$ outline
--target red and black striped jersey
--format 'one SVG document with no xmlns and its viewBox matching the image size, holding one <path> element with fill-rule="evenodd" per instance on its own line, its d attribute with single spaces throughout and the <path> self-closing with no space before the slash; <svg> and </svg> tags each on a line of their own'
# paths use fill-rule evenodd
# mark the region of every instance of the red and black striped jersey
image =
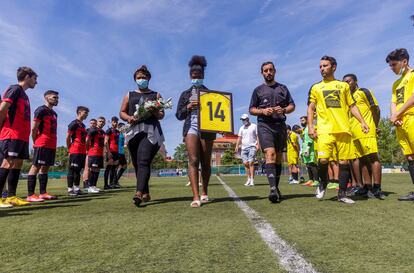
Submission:
<svg viewBox="0 0 414 273">
<path fill-rule="evenodd" d="M 56 149 L 57 139 L 57 115 L 55 111 L 44 105 L 37 108 L 34 113 L 34 121 L 40 123 L 38 129 L 38 134 L 36 139 L 34 143 L 34 147 L 45 147 L 51 149 Z"/>
<path fill-rule="evenodd" d="M 120 132 L 117 129 L 113 128 L 109 128 L 106 132 L 107 137 L 108 135 L 109 141 L 109 146 L 110 152 L 114 152 L 118 153 L 118 148 L 119 136 Z"/>
<path fill-rule="evenodd" d="M 70 134 L 71 138 L 71 144 L 69 148 L 69 153 L 72 154 L 86 154 L 86 132 L 85 125 L 80 121 L 76 119 L 69 124 L 68 129 L 68 134 Z"/>
<path fill-rule="evenodd" d="M 104 150 L 104 144 L 105 132 L 100 128 L 89 128 L 88 133 L 88 139 L 90 139 L 90 146 L 88 152 L 88 156 L 103 156 Z"/>
<path fill-rule="evenodd" d="M 8 109 L 4 123 L 1 129 L 0 136 L 0 140 L 13 139 L 20 140 L 25 142 L 29 142 L 30 132 L 30 118 L 31 120 L 30 103 L 29 98 L 21 86 L 16 84 L 9 86 L 3 94 L 2 101 L 10 103 L 10 107 Z"/>
</svg>

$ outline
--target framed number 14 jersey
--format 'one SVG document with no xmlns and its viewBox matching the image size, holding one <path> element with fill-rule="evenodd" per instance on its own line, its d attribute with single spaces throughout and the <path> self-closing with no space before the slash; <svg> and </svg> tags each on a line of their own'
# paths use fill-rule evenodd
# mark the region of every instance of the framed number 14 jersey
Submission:
<svg viewBox="0 0 414 273">
<path fill-rule="evenodd" d="M 199 118 L 198 122 L 199 130 L 207 132 L 228 133 L 233 133 L 233 112 L 232 97 L 232 93 L 218 91 L 206 90 L 199 90 Z"/>
</svg>

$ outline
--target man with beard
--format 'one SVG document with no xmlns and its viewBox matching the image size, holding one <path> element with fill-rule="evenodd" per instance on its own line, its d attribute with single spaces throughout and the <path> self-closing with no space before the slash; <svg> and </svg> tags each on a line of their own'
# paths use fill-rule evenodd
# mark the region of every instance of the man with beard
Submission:
<svg viewBox="0 0 414 273">
<path fill-rule="evenodd" d="M 45 104 L 39 107 L 35 110 L 32 128 L 32 135 L 34 151 L 32 165 L 28 174 L 28 195 L 26 200 L 29 202 L 40 202 L 46 200 L 53 200 L 57 197 L 49 194 L 48 195 L 47 189 L 48 175 L 49 167 L 54 165 L 56 152 L 57 138 L 57 115 L 52 107 L 57 106 L 59 98 L 59 93 L 53 90 L 49 90 L 44 93 Z M 36 175 L 39 179 L 40 191 L 40 196 L 35 195 L 36 179 Z"/>
<path fill-rule="evenodd" d="M 337 155 L 339 163 L 339 182 L 338 201 L 349 204 L 356 203 L 346 196 L 346 192 L 347 184 L 351 176 L 349 164 L 349 160 L 351 157 L 351 135 L 349 119 L 349 111 L 354 115 L 361 125 L 361 129 L 364 133 L 368 133 L 369 129 L 359 111 L 351 94 L 350 89 L 348 84 L 335 79 L 334 75 L 337 65 L 335 58 L 328 56 L 323 56 L 320 61 L 319 69 L 323 79 L 312 86 L 309 92 L 307 116 L 308 116 L 309 135 L 313 138 L 318 138 L 318 150 L 319 168 L 320 184 L 317 189 L 316 194 L 316 199 L 322 199 L 326 191 L 328 179 L 328 168 L 329 158 L 333 155 L 333 151 L 337 149 Z M 316 133 L 313 122 L 315 109 L 317 114 L 318 128 Z"/>
<path fill-rule="evenodd" d="M 280 179 L 282 164 L 283 152 L 286 151 L 287 134 L 285 120 L 286 122 L 286 114 L 293 112 L 295 108 L 294 102 L 287 87 L 284 85 L 275 81 L 276 68 L 272 62 L 266 62 L 261 65 L 261 73 L 264 79 L 265 83 L 255 88 L 252 95 L 249 108 L 250 114 L 257 116 L 257 125 L 259 142 L 261 147 L 265 154 L 266 162 L 265 166 L 267 179 L 270 187 L 269 200 L 273 203 L 280 202 L 281 193 L 278 187 Z"/>
</svg>

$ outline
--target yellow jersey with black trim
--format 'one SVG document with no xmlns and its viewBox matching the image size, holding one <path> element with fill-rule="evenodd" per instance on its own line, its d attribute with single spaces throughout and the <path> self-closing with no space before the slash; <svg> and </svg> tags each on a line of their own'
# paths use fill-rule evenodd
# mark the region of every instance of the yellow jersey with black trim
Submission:
<svg viewBox="0 0 414 273">
<path fill-rule="evenodd" d="M 300 154 L 299 153 L 299 140 L 297 134 L 293 132 L 291 132 L 289 136 L 288 134 L 287 141 L 287 153 L 292 156 Z M 294 146 L 294 144 L 296 146 L 296 150 Z"/>
<path fill-rule="evenodd" d="M 323 134 L 346 133 L 351 134 L 349 116 L 349 107 L 355 102 L 351 94 L 349 85 L 345 82 L 340 81 L 335 79 L 331 81 L 322 81 L 313 85 L 309 92 L 308 103 L 314 103 L 316 106 L 318 129 L 318 134 Z"/>
<path fill-rule="evenodd" d="M 414 91 L 414 70 L 410 70 L 399 78 L 398 80 L 394 82 L 392 90 L 392 102 L 396 104 L 396 110 L 399 110 L 404 103 L 406 103 L 409 98 L 413 95 Z M 405 113 L 406 114 L 414 115 L 414 107 L 410 107 Z"/>
<path fill-rule="evenodd" d="M 359 121 L 350 113 L 351 118 L 350 119 L 351 129 L 352 135 L 354 139 L 358 139 L 368 137 L 376 137 L 376 127 L 371 109 L 371 108 L 379 105 L 372 91 L 365 88 L 358 88 L 352 95 L 361 114 L 370 129 L 368 133 L 366 134 L 363 132 Z"/>
</svg>

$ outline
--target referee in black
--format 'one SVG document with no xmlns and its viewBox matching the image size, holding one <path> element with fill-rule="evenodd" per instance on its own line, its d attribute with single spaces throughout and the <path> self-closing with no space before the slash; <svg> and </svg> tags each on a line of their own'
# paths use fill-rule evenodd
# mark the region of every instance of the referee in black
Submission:
<svg viewBox="0 0 414 273">
<path fill-rule="evenodd" d="M 265 168 L 270 188 L 269 200 L 273 203 L 280 202 L 281 195 L 278 187 L 281 173 L 283 152 L 286 151 L 287 136 L 286 125 L 286 114 L 293 112 L 295 108 L 294 102 L 287 87 L 284 85 L 275 81 L 276 70 L 273 62 L 266 62 L 261 65 L 261 70 L 265 83 L 255 88 L 252 95 L 249 108 L 250 114 L 257 116 L 258 132 L 259 143 L 262 150 L 264 151 L 266 160 Z"/>
</svg>

